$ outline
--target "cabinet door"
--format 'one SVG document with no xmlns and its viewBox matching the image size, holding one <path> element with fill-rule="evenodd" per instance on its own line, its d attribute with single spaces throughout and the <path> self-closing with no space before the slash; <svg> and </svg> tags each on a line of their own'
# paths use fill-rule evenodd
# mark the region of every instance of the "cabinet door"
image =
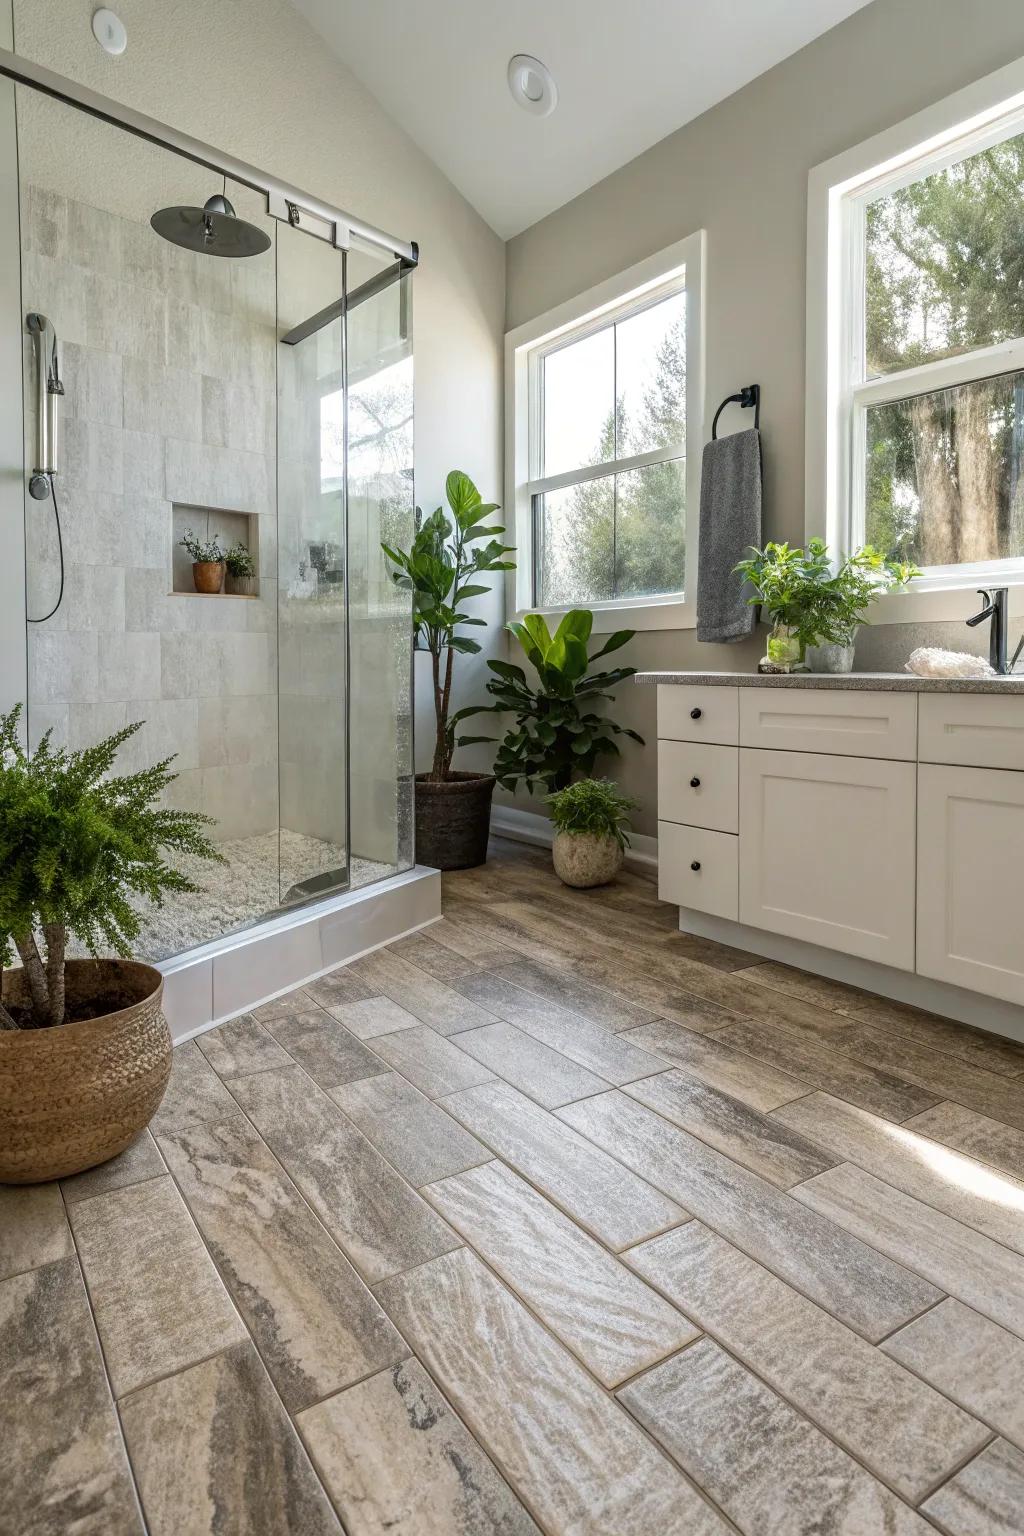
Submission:
<svg viewBox="0 0 1024 1536">
<path fill-rule="evenodd" d="M 914 968 L 915 900 L 915 764 L 798 752 L 740 749 L 740 922 L 909 971 Z"/>
<path fill-rule="evenodd" d="M 1020 902 L 1020 873 L 1024 866 L 1024 772 L 922 764 L 919 769 L 918 804 L 918 969 L 919 973 L 1017 1004 L 1024 1004 L 1024 922 Z"/>
</svg>

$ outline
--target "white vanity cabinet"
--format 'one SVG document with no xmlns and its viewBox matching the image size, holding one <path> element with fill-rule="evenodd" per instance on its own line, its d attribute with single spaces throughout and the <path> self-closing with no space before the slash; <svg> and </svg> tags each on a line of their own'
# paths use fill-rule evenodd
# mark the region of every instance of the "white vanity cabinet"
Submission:
<svg viewBox="0 0 1024 1536">
<path fill-rule="evenodd" d="M 1024 919 L 1019 895 L 1024 886 L 1024 687 L 993 687 L 992 693 L 949 691 L 899 682 L 877 690 L 834 680 L 789 682 L 692 682 L 684 673 L 679 683 L 659 684 L 659 886 L 662 899 L 679 904 L 696 930 L 756 949 L 756 934 L 779 935 L 762 949 L 814 970 L 814 951 L 800 952 L 801 943 L 952 986 L 1009 1004 L 1024 1005 Z"/>
</svg>

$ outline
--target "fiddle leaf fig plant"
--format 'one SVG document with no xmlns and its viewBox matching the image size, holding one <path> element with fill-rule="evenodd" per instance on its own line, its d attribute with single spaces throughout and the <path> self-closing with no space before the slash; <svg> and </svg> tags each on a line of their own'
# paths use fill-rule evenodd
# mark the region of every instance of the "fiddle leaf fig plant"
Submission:
<svg viewBox="0 0 1024 1536">
<path fill-rule="evenodd" d="M 532 795 L 538 784 L 550 793 L 564 788 L 577 776 L 589 777 L 599 757 L 620 754 L 615 737 L 625 736 L 643 744 L 643 737 L 592 709 L 592 705 L 615 697 L 608 690 L 635 673 L 633 666 L 592 671 L 596 661 L 627 644 L 635 632 L 619 630 L 591 655 L 588 650 L 594 615 L 587 609 L 575 609 L 565 614 L 553 636 L 541 614 L 527 614 L 523 621 L 506 624 L 539 677 L 537 685 L 531 685 L 522 666 L 492 659 L 487 665 L 495 675 L 486 686 L 494 704 L 463 709 L 453 719 L 453 725 L 470 716 L 488 712 L 515 716 L 513 725 L 500 742 L 494 766 L 495 778 L 503 788 L 514 791 L 522 782 Z M 492 736 L 459 737 L 460 745 L 497 739 Z"/>
<path fill-rule="evenodd" d="M 449 778 L 456 743 L 454 729 L 458 715 L 450 717 L 454 653 L 474 654 L 482 650 L 479 642 L 459 632 L 464 627 L 485 626 L 485 619 L 468 614 L 462 606 L 468 599 L 488 594 L 491 585 L 477 580 L 480 575 L 514 569 L 515 561 L 504 558 L 515 551 L 501 541 L 505 528 L 488 522 L 499 504 L 485 503 L 469 475 L 455 469 L 446 478 L 446 496 L 451 517 L 440 507 L 426 519 L 417 507 L 414 538 L 407 552 L 382 543 L 382 548 L 392 567 L 391 576 L 397 587 L 412 593 L 415 649 L 430 653 L 436 732 L 432 766 L 427 779 L 438 782 Z"/>
</svg>

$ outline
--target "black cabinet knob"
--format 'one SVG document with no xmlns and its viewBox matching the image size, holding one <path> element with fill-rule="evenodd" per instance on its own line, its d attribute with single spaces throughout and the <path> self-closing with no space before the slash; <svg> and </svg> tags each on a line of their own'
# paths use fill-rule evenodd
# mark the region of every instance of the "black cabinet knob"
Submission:
<svg viewBox="0 0 1024 1536">
<path fill-rule="evenodd" d="M 700 787 L 701 780 L 698 776 L 693 776 L 690 780 L 690 787 L 694 789 Z"/>
<path fill-rule="evenodd" d="M 697 872 L 701 869 L 701 863 L 696 860 L 692 861 L 690 866 L 692 871 Z"/>
<path fill-rule="evenodd" d="M 693 707 L 690 712 L 690 718 L 693 720 L 699 720 L 702 716 L 702 709 L 699 707 Z"/>
</svg>

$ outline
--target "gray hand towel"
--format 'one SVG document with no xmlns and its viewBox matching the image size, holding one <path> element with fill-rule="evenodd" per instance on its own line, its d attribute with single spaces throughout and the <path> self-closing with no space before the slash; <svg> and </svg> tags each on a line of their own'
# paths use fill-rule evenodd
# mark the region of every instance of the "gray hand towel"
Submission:
<svg viewBox="0 0 1024 1536">
<path fill-rule="evenodd" d="M 709 442 L 703 452 L 700 510 L 696 637 L 699 641 L 728 642 L 744 639 L 755 631 L 756 611 L 746 600 L 752 589 L 733 569 L 751 546 L 760 547 L 762 496 L 761 448 L 759 430 L 754 428 Z"/>
</svg>

